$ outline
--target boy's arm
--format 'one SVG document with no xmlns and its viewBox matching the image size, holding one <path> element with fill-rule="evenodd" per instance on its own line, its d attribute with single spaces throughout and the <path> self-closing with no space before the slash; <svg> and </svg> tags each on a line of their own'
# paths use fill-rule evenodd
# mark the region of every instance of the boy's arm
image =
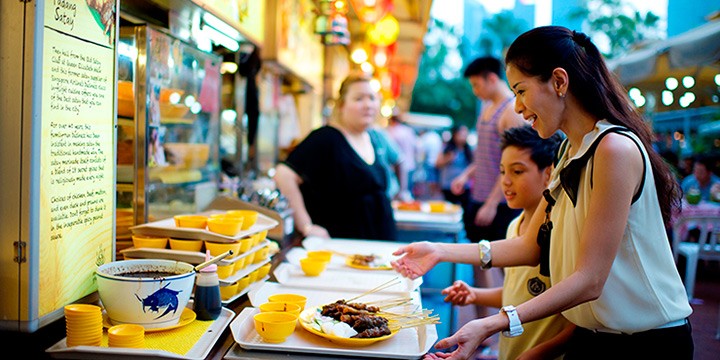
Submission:
<svg viewBox="0 0 720 360">
<path fill-rule="evenodd" d="M 571 337 L 576 327 L 573 323 L 568 323 L 564 329 L 554 337 L 526 351 L 519 356 L 517 360 L 544 359 L 554 359 L 559 357 L 565 353 L 567 343 Z"/>
<path fill-rule="evenodd" d="M 502 287 L 490 288 L 480 288 L 474 287 L 470 289 L 474 295 L 474 299 L 473 304 L 479 305 L 498 308 L 502 307 Z"/>
</svg>

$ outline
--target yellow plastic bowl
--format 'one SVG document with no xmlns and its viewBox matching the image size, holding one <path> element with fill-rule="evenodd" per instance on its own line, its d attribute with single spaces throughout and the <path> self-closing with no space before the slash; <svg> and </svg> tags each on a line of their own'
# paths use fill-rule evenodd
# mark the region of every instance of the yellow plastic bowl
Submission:
<svg viewBox="0 0 720 360">
<path fill-rule="evenodd" d="M 268 230 L 264 230 L 258 233 L 258 238 L 260 242 L 264 241 L 267 238 Z"/>
<path fill-rule="evenodd" d="M 267 259 L 269 255 L 269 248 L 266 246 L 257 251 L 255 256 L 254 259 L 253 263 L 257 264 Z"/>
<path fill-rule="evenodd" d="M 307 300 L 305 296 L 297 294 L 292 294 L 284 293 L 282 294 L 275 294 L 268 297 L 268 302 L 283 302 L 294 303 L 300 306 L 302 312 L 304 310 Z"/>
<path fill-rule="evenodd" d="M 282 343 L 293 333 L 296 327 L 298 317 L 299 316 L 284 312 L 262 312 L 254 315 L 254 322 L 257 333 L 262 337 L 265 342 L 272 343 Z"/>
<path fill-rule="evenodd" d="M 253 226 L 256 222 L 258 217 L 258 212 L 253 210 L 230 210 L 225 213 L 229 216 L 239 216 L 243 217 L 242 230 L 246 230 Z"/>
<path fill-rule="evenodd" d="M 258 278 L 261 279 L 268 275 L 272 265 L 273 264 L 269 263 L 264 265 L 258 269 Z"/>
<path fill-rule="evenodd" d="M 430 212 L 444 212 L 446 208 L 446 203 L 441 201 L 431 201 L 428 203 L 430 208 Z"/>
<path fill-rule="evenodd" d="M 209 231 L 217 233 L 228 236 L 235 236 L 241 231 L 244 220 L 235 218 L 227 217 L 221 218 L 211 218 L 207 220 L 207 226 Z"/>
<path fill-rule="evenodd" d="M 330 261 L 332 257 L 332 253 L 331 251 L 323 250 L 317 250 L 315 251 L 308 251 L 307 253 L 307 257 L 313 259 L 329 262 Z"/>
<path fill-rule="evenodd" d="M 174 217 L 176 226 L 181 227 L 193 228 L 204 229 L 206 228 L 208 217 L 201 215 L 176 215 Z"/>
<path fill-rule="evenodd" d="M 248 280 L 250 284 L 251 284 L 257 281 L 258 279 L 257 277 L 258 273 L 257 271 L 253 271 L 247 275 Z"/>
<path fill-rule="evenodd" d="M 239 252 L 240 242 L 221 243 L 205 241 L 205 248 L 209 251 L 211 256 L 217 256 L 223 254 L 229 250 L 233 250 L 233 254 L 225 259 L 235 258 Z"/>
<path fill-rule="evenodd" d="M 307 276 L 319 276 L 325 269 L 328 262 L 320 260 L 309 258 L 305 258 L 300 260 L 300 264 L 303 271 Z"/>
<path fill-rule="evenodd" d="M 164 249 L 167 245 L 168 241 L 168 237 L 150 237 L 138 235 L 132 235 L 133 246 L 136 248 L 159 248 Z"/>
<path fill-rule="evenodd" d="M 246 259 L 247 258 L 243 257 L 238 259 L 233 263 L 234 268 L 234 272 L 236 272 L 245 268 L 246 264 Z"/>
<path fill-rule="evenodd" d="M 247 237 L 249 238 L 243 238 L 239 240 L 240 242 L 240 247 L 239 249 L 240 253 L 244 253 L 248 251 L 252 246 L 253 238 L 251 237 Z"/>
<path fill-rule="evenodd" d="M 180 239 L 176 239 L 170 238 L 169 241 L 171 249 L 176 250 L 188 251 L 199 252 L 202 250 L 203 244 L 203 240 Z"/>
<path fill-rule="evenodd" d="M 228 300 L 237 294 L 238 290 L 238 282 L 233 283 L 233 284 L 225 286 L 220 286 L 220 291 L 221 299 L 224 300 Z"/>
<path fill-rule="evenodd" d="M 261 312 L 284 312 L 299 316 L 301 310 L 299 305 L 293 303 L 279 302 L 267 302 L 260 305 L 259 308 Z"/>
<path fill-rule="evenodd" d="M 237 281 L 238 285 L 238 287 L 237 291 L 239 292 L 243 291 L 246 287 L 248 287 L 250 283 L 249 280 L 248 276 L 246 276 Z"/>
<path fill-rule="evenodd" d="M 230 264 L 232 265 L 218 266 L 217 268 L 217 272 L 218 278 L 223 279 L 225 279 L 233 275 L 235 266 L 234 264 Z"/>
</svg>

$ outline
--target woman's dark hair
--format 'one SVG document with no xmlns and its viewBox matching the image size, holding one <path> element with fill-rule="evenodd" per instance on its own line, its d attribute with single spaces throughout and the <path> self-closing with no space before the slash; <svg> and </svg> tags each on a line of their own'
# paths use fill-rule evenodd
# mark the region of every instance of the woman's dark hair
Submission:
<svg viewBox="0 0 720 360">
<path fill-rule="evenodd" d="M 541 170 L 553 165 L 559 146 L 564 137 L 558 132 L 546 139 L 541 138 L 535 130 L 529 125 L 521 125 L 507 130 L 503 133 L 501 147 L 503 150 L 511 146 L 518 147 L 516 148 L 531 150 L 530 158 L 538 167 Z"/>
<path fill-rule="evenodd" d="M 457 148 L 457 144 L 455 144 L 454 139 L 456 135 L 462 128 L 467 128 L 463 125 L 456 125 L 451 128 L 451 137 L 444 148 L 444 152 L 454 152 Z M 473 159 L 473 155 L 470 147 L 466 142 L 463 146 L 462 150 L 468 162 L 468 163 L 472 163 Z"/>
<path fill-rule="evenodd" d="M 673 209 L 680 206 L 680 193 L 679 188 L 667 165 L 652 147 L 652 130 L 632 104 L 625 89 L 607 67 L 599 51 L 587 35 L 581 32 L 573 31 L 561 26 L 545 26 L 532 29 L 519 36 L 508 49 L 505 61 L 506 66 L 512 65 L 525 75 L 536 77 L 543 82 L 547 82 L 551 77 L 554 69 L 563 68 L 568 74 L 570 80 L 568 90 L 586 111 L 613 124 L 624 126 L 637 135 L 642 142 L 649 155 L 658 197 L 664 221 L 668 225 Z"/>
</svg>

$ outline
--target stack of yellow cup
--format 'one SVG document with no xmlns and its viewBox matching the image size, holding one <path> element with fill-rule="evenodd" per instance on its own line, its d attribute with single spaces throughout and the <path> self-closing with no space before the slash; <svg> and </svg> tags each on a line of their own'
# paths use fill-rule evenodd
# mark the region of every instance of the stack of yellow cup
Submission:
<svg viewBox="0 0 720 360">
<path fill-rule="evenodd" d="M 122 324 L 113 326 L 108 329 L 108 346 L 113 347 L 140 348 L 144 348 L 145 344 L 145 340 L 144 327 L 136 324 Z"/>
<path fill-rule="evenodd" d="M 67 336 L 66 343 L 67 347 L 71 347 L 80 345 L 95 346 L 100 346 L 103 334 L 102 317 L 102 311 L 99 306 L 88 304 L 72 304 L 64 307 L 64 311 L 66 322 L 66 332 Z"/>
</svg>

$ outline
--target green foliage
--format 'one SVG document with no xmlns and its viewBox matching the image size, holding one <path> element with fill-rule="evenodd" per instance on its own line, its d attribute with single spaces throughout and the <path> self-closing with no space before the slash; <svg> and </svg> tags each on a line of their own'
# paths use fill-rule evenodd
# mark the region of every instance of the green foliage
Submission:
<svg viewBox="0 0 720 360">
<path fill-rule="evenodd" d="M 514 14 L 509 10 L 502 10 L 502 11 L 483 21 L 483 31 L 478 41 L 480 52 L 484 56 L 495 56 L 500 58 L 504 57 L 505 52 L 507 49 L 518 36 L 529 29 L 528 24 L 521 20 L 516 18 Z"/>
<path fill-rule="evenodd" d="M 569 15 L 571 19 L 584 19 L 584 23 L 589 28 L 588 33 L 599 47 L 605 57 L 609 59 L 619 57 L 630 51 L 635 44 L 645 41 L 659 38 L 658 27 L 660 18 L 650 11 L 643 15 L 623 0 L 586 0 L 584 7 L 573 10 Z M 607 43 L 607 47 L 601 45 Z"/>
<path fill-rule="evenodd" d="M 433 20 L 429 27 L 425 50 L 421 58 L 416 81 L 409 110 L 413 112 L 418 112 L 450 116 L 456 124 L 463 124 L 473 128 L 475 124 L 477 111 L 477 101 L 468 82 L 462 75 L 462 70 L 447 63 L 448 55 L 452 52 L 456 52 L 461 42 L 461 38 L 453 27 L 449 26 L 438 20 Z"/>
</svg>

